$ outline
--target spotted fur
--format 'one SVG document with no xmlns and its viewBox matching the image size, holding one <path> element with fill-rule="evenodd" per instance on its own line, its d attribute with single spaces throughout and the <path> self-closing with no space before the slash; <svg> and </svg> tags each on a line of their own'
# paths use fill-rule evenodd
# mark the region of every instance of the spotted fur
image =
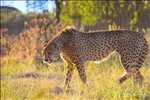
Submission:
<svg viewBox="0 0 150 100">
<path fill-rule="evenodd" d="M 143 63 L 148 52 L 148 45 L 142 33 L 132 31 L 128 30 L 122 30 L 104 31 L 90 32 L 88 33 L 80 32 L 74 29 L 70 28 L 63 31 L 58 35 L 53 38 L 47 45 L 44 51 L 46 61 L 50 61 L 49 63 L 56 61 L 59 56 L 60 53 L 62 58 L 67 64 L 68 70 L 65 84 L 67 88 L 68 87 L 71 80 L 74 69 L 76 67 L 79 73 L 79 75 L 81 79 L 85 84 L 87 80 L 85 68 L 84 63 L 87 61 L 99 61 L 106 57 L 114 51 L 118 52 L 120 54 L 121 62 L 125 70 L 125 75 L 124 73 L 119 80 L 119 84 L 125 81 L 128 77 L 133 76 L 136 81 L 141 82 L 143 78 L 139 70 Z"/>
</svg>

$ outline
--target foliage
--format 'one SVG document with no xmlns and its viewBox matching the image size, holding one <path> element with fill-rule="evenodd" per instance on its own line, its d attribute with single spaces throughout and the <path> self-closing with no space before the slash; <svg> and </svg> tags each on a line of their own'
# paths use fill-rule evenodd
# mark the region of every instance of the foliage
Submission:
<svg viewBox="0 0 150 100">
<path fill-rule="evenodd" d="M 70 23 L 76 23 L 74 22 L 79 21 L 83 24 L 91 24 L 95 22 L 96 22 L 96 17 L 94 13 L 94 7 L 93 9 L 94 4 L 93 1 L 69 1 L 63 6 L 62 7 L 62 11 L 61 16 L 62 20 L 67 22 Z"/>
<path fill-rule="evenodd" d="M 150 26 L 150 24 L 146 22 L 150 22 L 150 17 L 149 19 L 150 13 L 150 5 L 149 1 L 126 1 L 122 0 L 120 1 L 68 1 L 62 2 L 62 6 L 61 19 L 66 22 L 69 23 L 75 23 L 79 21 L 80 21 L 81 24 L 85 25 L 89 24 L 93 24 L 97 22 L 98 21 L 106 20 L 106 23 L 110 24 L 115 23 L 120 26 L 122 27 L 126 27 L 134 29 L 137 27 L 142 28 L 149 28 Z"/>
</svg>

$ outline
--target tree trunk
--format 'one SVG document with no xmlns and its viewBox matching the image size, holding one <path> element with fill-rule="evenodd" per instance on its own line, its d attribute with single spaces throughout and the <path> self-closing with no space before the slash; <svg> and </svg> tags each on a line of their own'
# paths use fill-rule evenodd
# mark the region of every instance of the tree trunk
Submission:
<svg viewBox="0 0 150 100">
<path fill-rule="evenodd" d="M 61 6 L 60 8 L 61 4 L 59 0 L 55 0 L 56 10 L 56 23 L 57 25 L 60 21 L 60 17 L 61 9 Z"/>
</svg>

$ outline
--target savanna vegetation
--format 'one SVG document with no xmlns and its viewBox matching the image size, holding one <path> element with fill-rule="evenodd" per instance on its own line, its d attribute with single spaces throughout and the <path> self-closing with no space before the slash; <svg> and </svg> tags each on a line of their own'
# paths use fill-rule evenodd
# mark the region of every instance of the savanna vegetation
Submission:
<svg viewBox="0 0 150 100">
<path fill-rule="evenodd" d="M 142 86 L 138 86 L 134 85 L 131 78 L 121 85 L 117 84 L 117 80 L 124 71 L 120 62 L 119 54 L 115 53 L 109 59 L 101 63 L 97 63 L 91 62 L 86 63 L 87 68 L 87 72 L 89 87 L 85 87 L 81 81 L 76 70 L 71 83 L 71 90 L 67 92 L 61 92 L 63 91 L 59 88 L 63 88 L 65 79 L 66 67 L 64 63 L 63 64 L 61 60 L 56 63 L 46 64 L 42 62 L 43 58 L 42 55 L 43 47 L 48 40 L 54 35 L 67 26 L 73 26 L 77 29 L 81 31 L 88 31 L 103 30 L 128 29 L 136 31 L 144 32 L 145 37 L 148 42 L 150 48 L 150 2 L 145 0 L 146 1 L 127 1 L 123 0 L 117 1 L 66 1 L 56 0 L 55 3 L 56 7 L 52 13 L 46 10 L 40 13 L 33 12 L 29 12 L 25 14 L 20 11 L 16 8 L 10 7 L 5 6 L 0 8 L 0 24 L 1 22 L 0 30 L 1 34 L 0 39 L 0 51 L 1 71 L 0 75 L 1 87 L 0 91 L 1 95 L 1 100 L 150 100 L 150 53 L 148 54 L 144 64 L 141 70 L 142 73 L 145 78 L 145 80 Z"/>
</svg>

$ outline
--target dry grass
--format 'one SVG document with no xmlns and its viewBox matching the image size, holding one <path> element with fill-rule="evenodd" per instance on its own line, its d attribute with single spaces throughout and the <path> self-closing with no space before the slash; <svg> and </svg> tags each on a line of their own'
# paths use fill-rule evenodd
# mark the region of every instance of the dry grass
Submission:
<svg viewBox="0 0 150 100">
<path fill-rule="evenodd" d="M 16 59 L 12 58 L 15 56 L 11 56 L 6 57 L 1 67 L 1 100 L 150 100 L 150 53 L 148 56 L 141 70 L 145 78 L 145 80 L 142 87 L 135 86 L 132 81 L 132 79 L 127 80 L 124 84 L 120 85 L 117 82 L 117 80 L 123 72 L 123 69 L 119 61 L 119 57 L 116 53 L 108 60 L 100 64 L 96 64 L 92 62 L 87 63 L 87 73 L 89 85 L 89 87 L 84 86 L 79 78 L 77 71 L 75 73 L 73 77 L 73 79 L 71 83 L 72 91 L 68 92 L 64 92 L 59 94 L 57 94 L 54 92 L 56 88 L 54 87 L 58 87 L 63 88 L 65 78 L 66 68 L 62 63 L 52 64 L 47 67 L 44 65 L 35 63 L 31 60 L 32 56 L 27 60 L 21 59 Z M 15 76 L 24 74 L 25 73 L 35 73 L 34 72 L 38 73 L 38 74 L 44 76 L 42 77 L 18 77 L 14 78 Z M 33 44 L 27 48 L 27 51 L 30 50 L 29 52 L 33 53 L 35 49 L 35 45 L 34 48 L 30 48 Z M 145 35 L 150 45 L 150 35 L 149 33 Z M 17 49 L 16 49 L 14 54 L 12 55 L 20 56 L 23 52 L 19 53 L 20 55 L 18 55 L 17 53 Z M 19 43 L 17 46 L 17 43 L 15 48 L 19 47 Z M 22 41 L 18 42 L 21 43 L 25 40 Z M 32 40 L 30 36 L 29 38 L 31 40 Z"/>
<path fill-rule="evenodd" d="M 96 64 L 92 62 L 87 63 L 87 73 L 88 77 L 89 87 L 85 87 L 80 80 L 77 71 L 75 73 L 73 77 L 73 81 L 71 82 L 71 86 L 73 90 L 73 92 L 66 92 L 58 94 L 52 91 L 54 90 L 55 92 L 55 87 L 58 87 L 63 88 L 65 77 L 66 68 L 63 69 L 63 64 L 52 64 L 47 68 L 46 66 L 42 65 L 36 66 L 32 63 L 24 63 L 12 61 L 6 62 L 2 68 L 1 67 L 2 75 L 3 76 L 8 76 L 1 80 L 1 100 L 128 100 L 126 99 L 133 100 L 149 100 L 150 98 L 150 67 L 149 65 L 145 65 L 141 70 L 143 75 L 144 75 L 145 79 L 144 83 L 142 87 L 134 86 L 132 79 L 127 80 L 124 84 L 120 85 L 117 83 L 117 79 L 123 72 L 123 68 L 121 68 L 121 64 L 118 61 L 118 56 L 113 55 L 108 61 L 103 62 L 100 64 Z M 10 76 L 16 76 L 27 72 L 35 72 L 40 74 L 41 75 L 45 76 L 45 77 L 30 77 L 10 78 Z M 51 76 L 50 77 L 50 78 L 46 78 L 46 76 Z"/>
</svg>

